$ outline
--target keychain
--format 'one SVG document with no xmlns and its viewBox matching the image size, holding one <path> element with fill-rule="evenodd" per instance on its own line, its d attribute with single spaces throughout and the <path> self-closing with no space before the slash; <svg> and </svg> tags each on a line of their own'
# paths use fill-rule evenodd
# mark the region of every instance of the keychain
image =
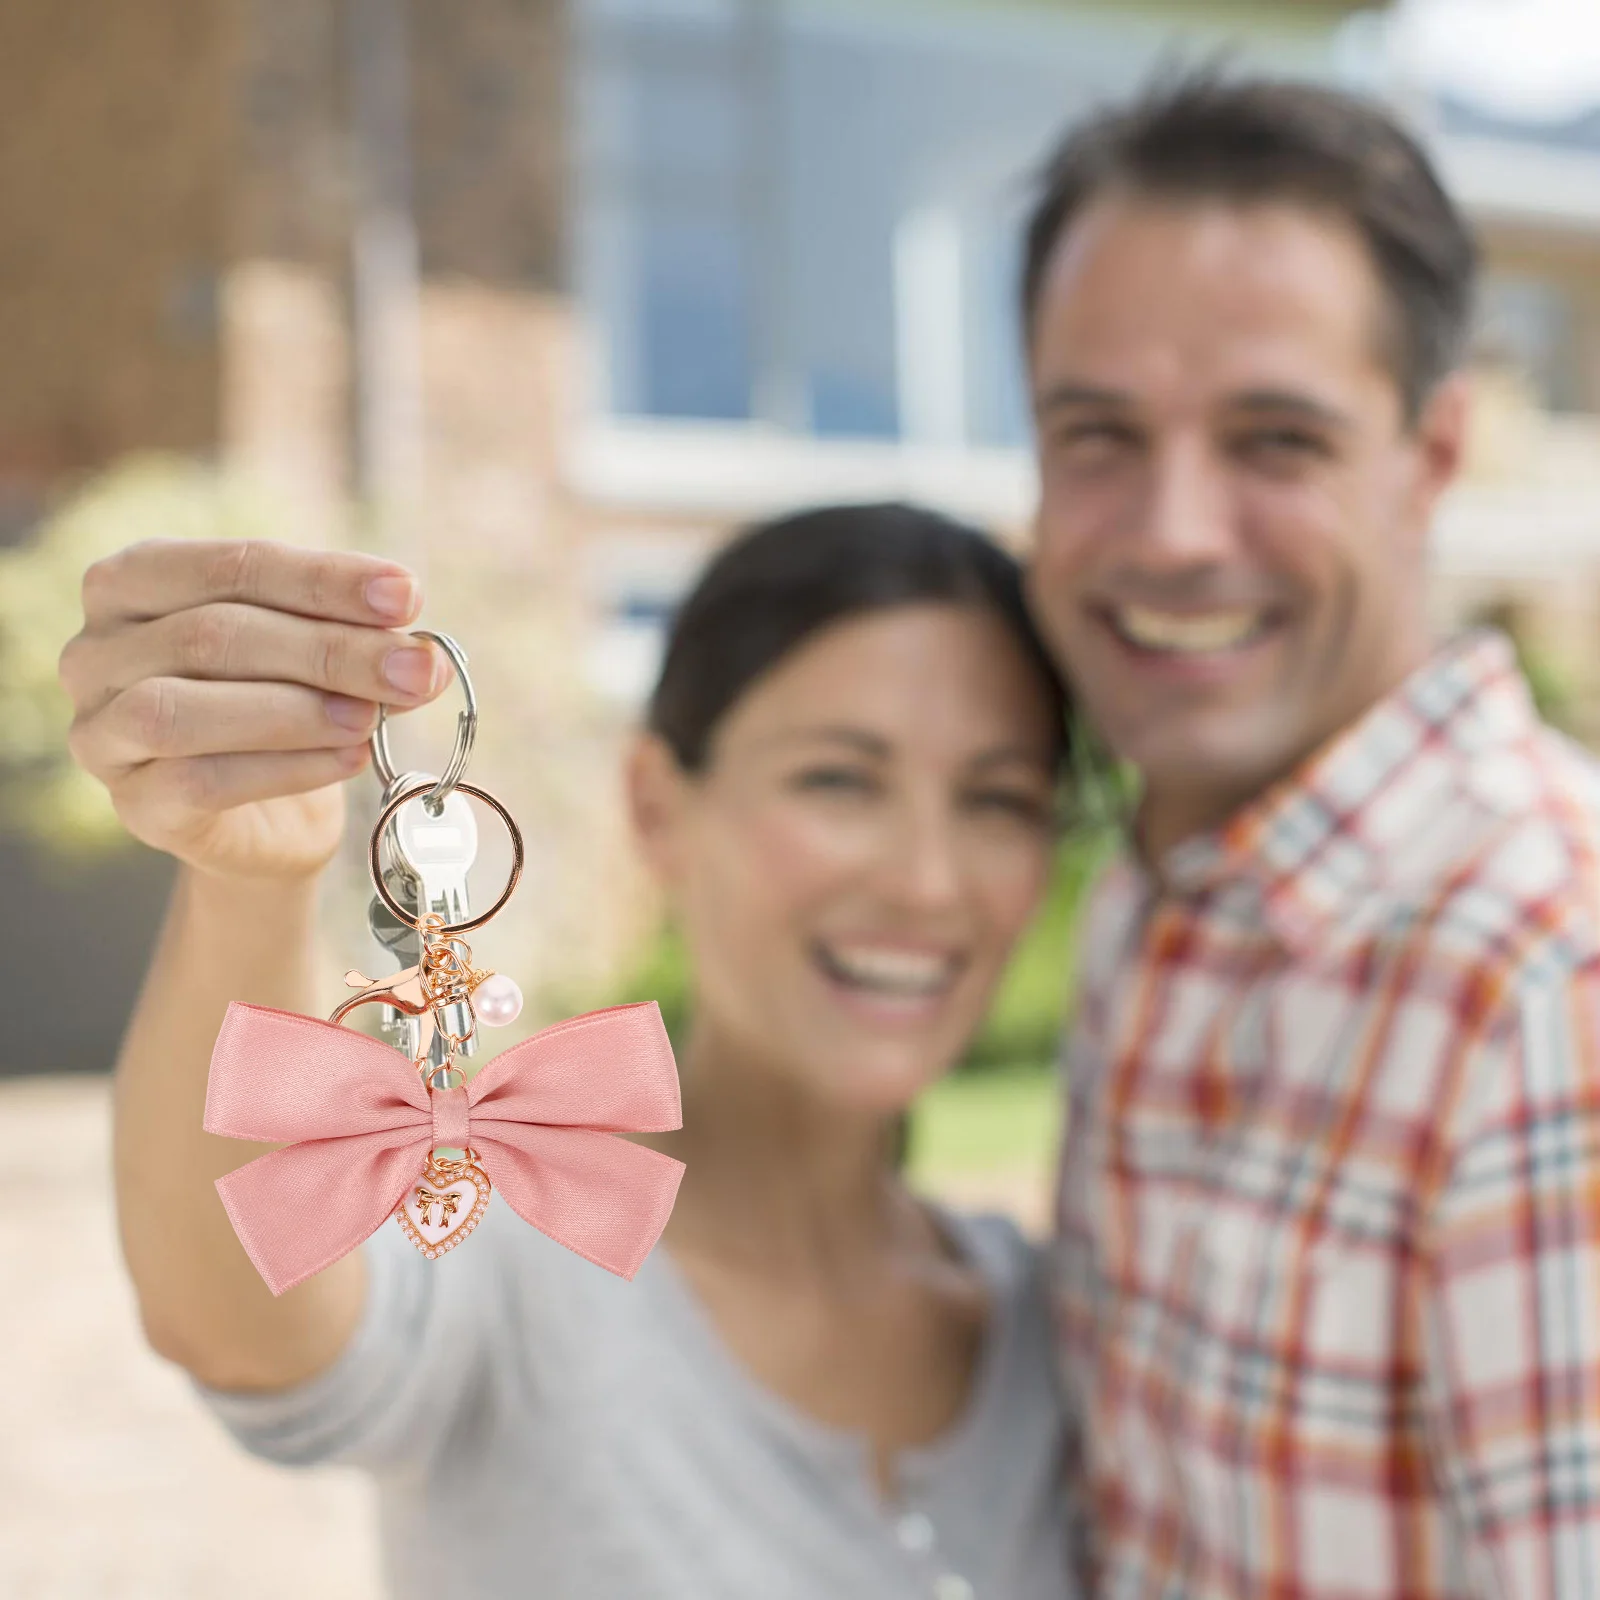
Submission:
<svg viewBox="0 0 1600 1600">
<path fill-rule="evenodd" d="M 478 719 L 464 654 L 448 636 L 428 633 L 450 653 L 467 699 L 451 760 L 440 778 L 394 774 L 381 716 L 372 745 L 385 796 L 369 842 L 368 865 L 377 896 L 369 922 L 384 947 L 417 959 L 386 978 L 346 972 L 353 993 L 327 1020 L 236 1002 L 230 1004 L 211 1059 L 204 1125 L 211 1134 L 284 1144 L 216 1181 L 234 1230 L 273 1293 L 278 1295 L 340 1259 L 392 1216 L 423 1256 L 436 1260 L 476 1230 L 496 1188 L 523 1220 L 605 1269 L 630 1279 L 659 1237 L 675 1200 L 682 1164 L 618 1134 L 674 1130 L 682 1124 L 678 1082 L 670 1045 L 654 1002 L 617 1006 L 552 1025 L 490 1060 L 469 1081 L 459 1059 L 475 1047 L 477 1026 L 511 1023 L 523 1004 L 513 979 L 476 967 L 463 935 L 484 925 L 508 903 L 525 859 L 521 833 L 505 805 L 462 780 Z M 469 915 L 465 877 L 476 848 L 476 823 L 461 796 L 472 796 L 496 815 L 511 840 L 509 880 L 486 913 Z M 351 1011 L 380 1003 L 395 1047 L 340 1026 Z M 432 846 L 406 853 L 399 824 L 412 806 L 434 821 Z M 429 833 L 420 823 L 407 830 L 413 841 Z"/>
<path fill-rule="evenodd" d="M 411 636 L 435 641 L 451 660 L 465 705 L 457 720 L 455 747 L 447 766 L 420 805 L 407 807 L 393 818 L 384 834 L 383 882 L 407 909 L 397 917 L 390 894 L 376 893 L 369 906 L 368 921 L 376 941 L 404 966 L 417 964 L 421 954 L 414 912 L 436 912 L 448 922 L 462 922 L 470 912 L 468 873 L 477 855 L 478 831 L 472 809 L 456 791 L 475 742 L 478 717 L 477 702 L 465 653 L 450 635 L 420 628 Z M 383 785 L 382 807 L 428 774 L 397 773 L 388 742 L 386 707 L 381 707 L 371 742 L 373 768 Z M 435 1035 L 432 1060 L 444 1059 L 444 1034 L 465 1035 L 462 1054 L 473 1054 L 477 1041 L 459 1001 L 446 1010 L 448 1026 Z M 418 1024 L 396 1007 L 384 1005 L 382 1031 L 412 1053 Z M 485 1008 L 481 1020 L 490 1023 L 514 1018 L 521 999 L 507 1018 Z"/>
</svg>

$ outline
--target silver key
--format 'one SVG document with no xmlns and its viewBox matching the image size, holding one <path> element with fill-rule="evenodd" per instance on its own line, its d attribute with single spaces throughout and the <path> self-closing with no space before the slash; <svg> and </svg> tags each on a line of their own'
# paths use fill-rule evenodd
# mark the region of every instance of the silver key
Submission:
<svg viewBox="0 0 1600 1600">
<path fill-rule="evenodd" d="M 393 958 L 397 971 L 417 965 L 420 957 L 418 932 L 414 927 L 397 919 L 380 897 L 374 895 L 369 902 L 368 915 L 369 929 L 378 945 Z M 380 1006 L 380 1029 L 395 1047 L 410 1058 L 416 1055 L 417 1021 L 391 1005 Z M 414 913 L 419 891 L 416 882 L 394 865 L 384 868 L 385 885 L 397 901 L 409 911 Z"/>
<path fill-rule="evenodd" d="M 378 944 L 399 960 L 401 967 L 415 964 L 418 958 L 418 936 L 416 928 L 409 922 L 400 921 L 376 893 L 369 901 L 368 915 L 369 929 Z M 395 864 L 384 868 L 383 875 L 386 889 L 414 917 L 420 895 L 420 888 L 415 879 Z"/>
<path fill-rule="evenodd" d="M 422 798 L 404 807 L 394 820 L 394 843 L 400 860 L 417 878 L 422 889 L 420 908 L 439 914 L 448 925 L 464 921 L 471 915 L 467 875 L 477 856 L 479 840 L 476 819 L 465 796 L 455 790 L 445 798 L 438 817 L 431 816 Z"/>
<path fill-rule="evenodd" d="M 418 965 L 420 958 L 420 939 L 416 928 L 398 920 L 379 895 L 373 894 L 368 907 L 369 930 L 377 944 L 394 959 L 397 971 Z M 392 823 L 380 843 L 380 865 L 386 888 L 407 911 L 415 914 L 421 895 L 421 885 L 413 873 L 397 858 Z M 418 1021 L 388 1004 L 380 1006 L 380 1030 L 404 1055 L 415 1058 L 418 1035 Z M 384 787 L 380 804 L 386 807 L 396 794 L 422 780 L 417 773 L 399 774 Z"/>
<path fill-rule="evenodd" d="M 465 796 L 453 791 L 444 801 L 438 816 L 431 815 L 422 797 L 404 807 L 394 820 L 388 843 L 391 862 L 402 878 L 411 878 L 414 892 L 397 896 L 402 902 L 440 915 L 447 924 L 459 923 L 470 916 L 468 874 L 478 851 L 478 822 Z M 474 1021 L 469 1004 L 457 1002 L 442 1009 L 443 1030 L 436 1030 L 430 1048 L 430 1062 L 441 1066 L 449 1053 L 447 1033 L 464 1040 L 457 1052 L 468 1056 L 476 1051 Z M 384 796 L 385 805 L 406 789 L 433 780 L 429 774 L 409 773 L 398 776 Z M 406 966 L 420 960 L 420 941 L 414 933 L 404 947 L 389 945 Z"/>
</svg>

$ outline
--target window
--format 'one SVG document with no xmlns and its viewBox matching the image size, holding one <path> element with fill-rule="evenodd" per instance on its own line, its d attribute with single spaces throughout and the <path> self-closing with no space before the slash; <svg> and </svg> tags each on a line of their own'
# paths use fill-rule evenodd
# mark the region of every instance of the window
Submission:
<svg viewBox="0 0 1600 1600">
<path fill-rule="evenodd" d="M 604 404 L 613 415 L 745 422 L 823 438 L 898 439 L 933 445 L 1021 445 L 1027 434 L 1015 311 L 1018 230 L 1033 165 L 1070 116 L 1138 81 L 1152 60 L 1174 48 L 1170 21 L 1141 20 L 1127 6 L 1083 7 L 1066 16 L 1027 6 L 886 3 L 860 0 L 578 0 L 578 281 L 601 340 Z M 1288 71 L 1331 62 L 1335 36 L 1300 30 L 1264 52 Z"/>
<path fill-rule="evenodd" d="M 701 544 L 669 533 L 611 536 L 595 541 L 585 552 L 585 588 L 599 618 L 587 642 L 584 669 L 587 682 L 604 700 L 633 711 L 650 693 L 658 675 L 673 615 L 705 557 Z"/>
<path fill-rule="evenodd" d="M 1571 294 L 1559 284 L 1532 276 L 1493 275 L 1482 285 L 1477 342 L 1481 356 L 1510 365 L 1527 380 L 1542 405 L 1559 412 L 1582 410 L 1581 344 L 1577 336 L 1577 315 Z"/>
</svg>

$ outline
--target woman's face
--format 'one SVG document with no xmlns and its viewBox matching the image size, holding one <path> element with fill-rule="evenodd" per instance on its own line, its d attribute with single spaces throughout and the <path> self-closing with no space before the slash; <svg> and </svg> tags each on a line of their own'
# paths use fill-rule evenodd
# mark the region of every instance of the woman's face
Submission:
<svg viewBox="0 0 1600 1600">
<path fill-rule="evenodd" d="M 644 848 L 669 894 L 692 959 L 697 1030 L 726 1055 L 866 1110 L 900 1108 L 954 1063 L 983 1015 L 1009 950 L 1037 905 L 1048 871 L 1052 840 L 1054 732 L 1046 693 L 1003 621 L 980 608 L 918 603 L 846 620 L 812 637 L 745 692 L 717 727 L 705 772 L 683 776 L 659 740 L 644 741 L 633 767 L 633 805 Z"/>
</svg>

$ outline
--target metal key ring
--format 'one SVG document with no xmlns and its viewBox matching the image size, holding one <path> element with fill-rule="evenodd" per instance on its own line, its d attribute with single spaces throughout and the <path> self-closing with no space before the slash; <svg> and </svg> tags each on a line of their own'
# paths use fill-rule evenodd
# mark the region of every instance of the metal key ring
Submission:
<svg viewBox="0 0 1600 1600">
<path fill-rule="evenodd" d="M 508 901 L 518 884 L 524 865 L 524 845 L 520 830 L 507 809 L 497 798 L 479 788 L 461 781 L 454 786 L 460 793 L 476 798 L 494 811 L 505 826 L 512 848 L 512 864 L 508 881 L 501 894 L 486 912 L 458 923 L 442 923 L 436 931 L 440 936 L 447 937 L 476 929 L 496 915 Z M 383 836 L 389 824 L 404 805 L 429 793 L 425 781 L 399 793 L 382 811 L 374 824 L 369 845 L 369 870 L 377 894 L 391 914 L 404 925 L 421 930 L 422 917 L 411 913 L 397 901 L 384 880 L 380 851 Z"/>
<path fill-rule="evenodd" d="M 432 640 L 443 649 L 451 661 L 465 700 L 465 708 L 458 716 L 455 747 L 442 775 L 427 796 L 424 803 L 430 815 L 438 816 L 447 797 L 459 784 L 471 754 L 477 729 L 478 715 L 475 691 L 467 667 L 467 657 L 461 646 L 450 635 L 426 629 L 412 631 L 410 637 Z M 374 769 L 386 789 L 394 783 L 397 775 L 389 746 L 387 728 L 388 708 L 380 703 L 377 723 L 371 736 L 370 745 Z"/>
</svg>

